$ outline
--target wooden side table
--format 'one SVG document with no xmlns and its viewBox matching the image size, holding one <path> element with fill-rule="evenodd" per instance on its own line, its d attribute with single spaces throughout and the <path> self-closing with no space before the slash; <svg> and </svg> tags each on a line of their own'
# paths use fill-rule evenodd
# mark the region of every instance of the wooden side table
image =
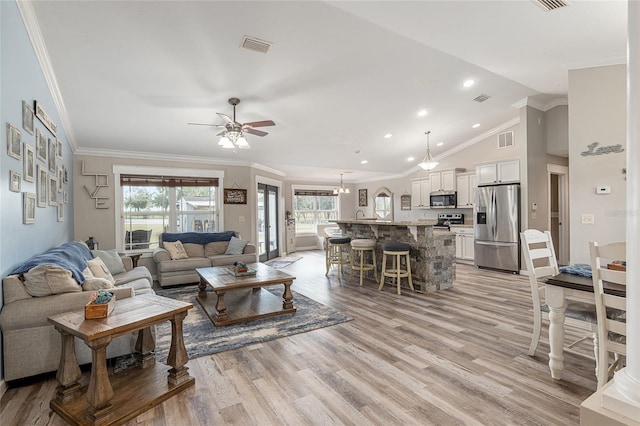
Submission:
<svg viewBox="0 0 640 426">
<path fill-rule="evenodd" d="M 154 295 L 142 295 L 116 301 L 116 306 L 111 315 L 104 319 L 84 320 L 84 310 L 55 315 L 48 319 L 62 335 L 62 350 L 57 376 L 59 383 L 55 397 L 50 402 L 51 409 L 72 425 L 108 425 L 125 423 L 190 386 L 195 385 L 195 379 L 188 374 L 188 357 L 184 344 L 182 329 L 183 321 L 193 304 Z M 109 376 L 106 361 L 106 348 L 114 338 L 137 331 L 138 337 L 135 348 L 138 356 L 138 369 L 131 369 Z M 155 347 L 150 327 L 163 321 L 171 321 L 172 337 L 167 363 L 172 368 L 167 371 L 156 363 L 152 352 Z M 92 350 L 92 364 L 89 385 L 83 388 L 79 383 L 81 375 L 75 352 L 74 338 L 80 338 Z M 86 398 L 81 397 L 86 392 Z"/>
</svg>

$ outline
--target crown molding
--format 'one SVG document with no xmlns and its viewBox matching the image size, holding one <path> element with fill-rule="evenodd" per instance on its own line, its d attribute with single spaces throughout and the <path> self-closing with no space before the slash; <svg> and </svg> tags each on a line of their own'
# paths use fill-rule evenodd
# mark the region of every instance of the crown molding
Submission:
<svg viewBox="0 0 640 426">
<path fill-rule="evenodd" d="M 77 149 L 77 145 L 75 141 L 75 135 L 71 123 L 57 80 L 39 25 L 35 11 L 31 0 L 20 0 L 16 2 L 28 35 L 34 49 L 35 54 L 44 76 L 46 83 L 49 88 L 52 97 L 68 142 L 73 153 Z"/>
<path fill-rule="evenodd" d="M 624 56 L 616 56 L 583 61 L 577 61 L 565 63 L 562 65 L 568 70 L 573 70 L 591 68 L 606 66 L 619 65 L 627 65 L 627 59 L 626 55 Z"/>
</svg>

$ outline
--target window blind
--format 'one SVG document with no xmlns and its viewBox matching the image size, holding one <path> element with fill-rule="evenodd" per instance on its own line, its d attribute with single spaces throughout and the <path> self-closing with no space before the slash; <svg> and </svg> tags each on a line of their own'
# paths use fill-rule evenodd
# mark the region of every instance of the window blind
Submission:
<svg viewBox="0 0 640 426">
<path fill-rule="evenodd" d="M 180 177 L 168 176 L 146 175 L 120 175 L 120 182 L 122 186 L 138 186 L 161 187 L 191 187 L 214 186 L 216 187 L 220 184 L 218 178 L 196 177 Z"/>
<path fill-rule="evenodd" d="M 301 189 L 295 189 L 294 191 L 294 195 L 299 196 L 337 196 L 337 194 L 334 194 L 332 190 L 323 190 Z"/>
</svg>

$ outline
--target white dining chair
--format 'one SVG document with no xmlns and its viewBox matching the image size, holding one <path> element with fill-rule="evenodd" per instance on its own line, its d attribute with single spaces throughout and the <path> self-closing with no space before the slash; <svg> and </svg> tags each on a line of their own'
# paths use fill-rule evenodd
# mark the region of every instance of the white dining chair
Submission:
<svg viewBox="0 0 640 426">
<path fill-rule="evenodd" d="M 523 254 L 528 272 L 533 305 L 533 330 L 531 343 L 529 349 L 529 355 L 533 357 L 540 341 L 542 319 L 549 321 L 549 308 L 544 301 L 545 287 L 540 281 L 545 278 L 557 275 L 559 271 L 552 239 L 549 231 L 541 231 L 529 228 L 520 234 Z M 564 350 L 578 355 L 584 355 L 583 353 L 571 350 L 575 346 L 589 337 L 593 339 L 594 357 L 596 363 L 596 373 L 598 369 L 598 343 L 597 322 L 595 306 L 570 300 L 565 311 L 565 327 L 572 327 L 582 333 L 583 337 L 569 344 L 564 346 Z"/>
<path fill-rule="evenodd" d="M 596 308 L 598 327 L 599 344 L 597 376 L 598 380 L 598 388 L 603 387 L 615 371 L 621 367 L 622 361 L 621 355 L 626 356 L 626 297 L 605 293 L 603 282 L 611 283 L 626 286 L 626 270 L 621 270 L 619 265 L 612 262 L 617 261 L 626 261 L 626 242 L 616 242 L 604 245 L 599 245 L 595 242 L 589 242 Z M 610 352 L 615 355 L 614 362 L 610 364 Z"/>
</svg>

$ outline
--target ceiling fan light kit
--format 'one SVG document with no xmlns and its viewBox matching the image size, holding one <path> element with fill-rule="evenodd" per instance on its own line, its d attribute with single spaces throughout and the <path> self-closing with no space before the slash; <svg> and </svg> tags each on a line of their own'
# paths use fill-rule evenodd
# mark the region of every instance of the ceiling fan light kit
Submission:
<svg viewBox="0 0 640 426">
<path fill-rule="evenodd" d="M 243 123 L 236 122 L 236 113 L 235 108 L 240 102 L 239 98 L 232 97 L 227 100 L 233 106 L 233 119 L 224 113 L 215 113 L 225 121 L 225 124 L 215 124 L 187 123 L 191 125 L 201 125 L 215 127 L 224 127 L 225 129 L 217 135 L 222 137 L 218 143 L 222 148 L 231 149 L 237 148 L 242 149 L 250 149 L 250 146 L 243 133 L 251 134 L 262 137 L 269 133 L 254 128 L 257 127 L 274 126 L 276 124 L 271 120 L 266 120 Z"/>
<path fill-rule="evenodd" d="M 427 150 L 425 156 L 423 160 L 419 165 L 422 169 L 427 170 L 431 170 L 435 168 L 439 163 L 433 159 L 433 158 L 430 153 L 429 139 L 430 131 L 425 132 L 425 133 L 427 140 Z"/>
</svg>

